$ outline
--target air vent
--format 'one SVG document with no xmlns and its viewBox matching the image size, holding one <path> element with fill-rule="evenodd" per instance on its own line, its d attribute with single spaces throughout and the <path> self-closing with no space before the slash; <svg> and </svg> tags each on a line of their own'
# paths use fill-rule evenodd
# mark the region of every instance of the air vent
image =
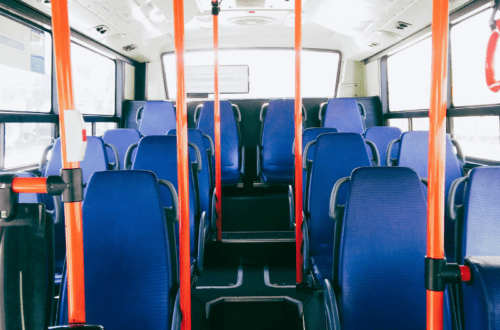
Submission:
<svg viewBox="0 0 500 330">
<path fill-rule="evenodd" d="M 37 0 L 38 2 L 43 4 L 46 5 L 50 6 L 51 2 L 51 0 Z"/>
<path fill-rule="evenodd" d="M 240 17 L 229 20 L 229 23 L 242 26 L 259 26 L 271 23 L 275 21 L 273 18 L 265 17 L 252 16 L 250 17 Z"/>
<path fill-rule="evenodd" d="M 400 21 L 397 21 L 393 26 L 393 28 L 400 30 L 407 30 L 411 28 L 412 26 L 412 24 Z"/>
<path fill-rule="evenodd" d="M 138 46 L 134 44 L 130 44 L 130 45 L 125 46 L 124 45 L 123 50 L 129 52 L 127 51 L 131 51 L 134 50 L 138 48 Z"/>
<path fill-rule="evenodd" d="M 110 29 L 108 26 L 104 25 L 101 25 L 94 27 L 90 29 L 92 31 L 97 34 L 102 35 L 106 34 Z"/>
<path fill-rule="evenodd" d="M 380 43 L 374 42 L 370 42 L 372 41 L 366 43 L 367 48 L 368 47 L 373 48 L 380 46 Z"/>
</svg>

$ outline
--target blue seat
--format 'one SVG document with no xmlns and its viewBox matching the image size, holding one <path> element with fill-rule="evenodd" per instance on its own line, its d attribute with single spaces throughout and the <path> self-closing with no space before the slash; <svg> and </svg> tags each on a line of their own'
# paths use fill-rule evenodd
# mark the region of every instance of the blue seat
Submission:
<svg viewBox="0 0 500 330">
<path fill-rule="evenodd" d="M 244 174 L 244 160 L 245 148 L 241 146 L 239 127 L 239 121 L 241 121 L 241 115 L 238 108 L 234 106 L 228 101 L 220 101 L 220 109 L 221 149 L 221 184 L 230 185 L 238 184 L 241 180 Z M 202 106 L 198 106 L 199 115 L 198 119 L 198 110 L 195 115 L 195 119 L 198 129 L 215 141 L 214 134 L 214 101 L 205 101 Z M 238 112 L 238 122 L 233 111 L 233 106 Z M 215 169 L 211 172 L 215 173 Z M 213 160 L 213 166 L 215 164 Z"/>
<path fill-rule="evenodd" d="M 396 127 L 382 126 L 376 126 L 366 129 L 364 135 L 365 139 L 372 141 L 376 145 L 379 152 L 380 158 L 380 166 L 386 166 L 386 156 L 387 148 L 389 144 L 392 140 L 399 139 L 402 133 L 400 129 Z M 399 146 L 395 145 L 391 152 L 391 158 L 396 159 L 397 157 L 398 147 Z"/>
<path fill-rule="evenodd" d="M 167 225 L 157 177 L 150 171 L 110 171 L 95 173 L 90 180 L 82 208 L 85 264 L 86 323 L 103 325 L 106 330 L 121 329 L 170 329 L 174 313 L 174 304 L 177 291 L 176 257 L 171 248 L 172 232 Z M 68 324 L 67 309 L 67 286 L 63 285 L 59 310 L 58 325 Z"/>
<path fill-rule="evenodd" d="M 363 120 L 358 103 L 355 98 L 336 98 L 332 99 L 329 99 L 326 105 L 326 108 L 323 116 L 322 107 L 320 107 L 319 116 L 322 127 L 331 127 L 335 128 L 340 132 L 346 132 L 363 134 L 365 130 Z"/>
<path fill-rule="evenodd" d="M 330 212 L 337 223 L 336 242 L 338 242 L 334 266 L 335 279 L 324 280 L 326 309 L 330 312 L 327 316 L 331 329 L 366 329 L 368 324 L 370 329 L 426 329 L 426 291 L 424 285 L 424 258 L 426 254 L 427 216 L 427 207 L 423 186 L 418 175 L 410 168 L 367 167 L 354 170 L 348 184 L 338 184 L 336 188 L 348 187 L 347 200 L 343 201 L 337 188 L 333 191 Z M 445 329 L 451 329 L 451 311 L 446 297 L 444 312 Z M 340 211 L 338 205 L 345 203 L 345 212 Z"/>
<path fill-rule="evenodd" d="M 293 182 L 294 168 L 294 157 L 292 151 L 295 130 L 294 125 L 294 115 L 295 99 L 279 99 L 270 101 L 267 107 L 267 111 L 264 114 L 265 104 L 262 109 L 260 119 L 262 122 L 261 144 L 257 146 L 257 174 L 262 182 L 272 184 L 290 184 Z"/>
<path fill-rule="evenodd" d="M 464 258 L 468 256 L 496 256 L 500 257 L 500 242 L 498 238 L 500 234 L 500 167 L 478 167 L 473 169 L 469 172 L 468 177 L 456 180 L 451 189 L 448 204 L 449 212 L 452 219 L 456 218 L 457 225 L 459 229 L 458 238 L 456 249 L 458 263 L 463 263 Z M 463 206 L 458 217 L 455 205 L 457 199 L 453 196 L 460 193 L 456 188 L 464 181 L 466 182 L 464 195 Z"/>
<path fill-rule="evenodd" d="M 106 146 L 104 142 L 101 138 L 93 136 L 87 136 L 87 145 L 84 160 L 79 163 L 82 170 L 83 183 L 87 183 L 92 175 L 96 172 L 109 170 L 109 163 L 106 150 Z M 64 214 L 61 212 L 56 215 L 54 212 L 54 225 L 55 252 L 56 284 L 60 283 L 61 277 L 66 251 L 66 247 L 64 219 Z M 48 161 L 44 177 L 51 175 L 59 175 L 62 168 L 61 153 L 61 143 L 60 139 L 56 139 L 52 148 L 52 156 Z M 49 211 L 54 210 L 56 206 L 54 204 L 52 197 L 47 195 L 42 195 L 42 200 Z M 86 188 L 83 189 L 85 193 Z"/>
<path fill-rule="evenodd" d="M 396 166 L 409 167 L 415 170 L 420 177 L 424 178 L 428 178 L 428 131 L 413 131 L 403 133 L 399 142 L 399 146 L 398 157 L 396 162 Z M 463 176 L 463 169 L 457 155 L 453 152 L 453 143 L 447 134 L 446 139 L 445 187 L 445 201 L 447 201 L 450 188 L 454 180 Z M 445 250 L 448 261 L 454 261 L 455 232 L 455 223 L 449 219 L 449 215 L 446 215 L 445 224 Z M 462 191 L 456 194 L 459 204 L 462 200 Z M 387 150 L 392 152 L 392 140 Z M 389 164 L 392 162 L 388 159 Z"/>
<path fill-rule="evenodd" d="M 142 138 L 137 147 L 137 151 L 135 160 L 132 166 L 133 170 L 147 170 L 151 171 L 157 175 L 158 179 L 170 182 L 178 192 L 177 151 L 177 140 L 176 136 L 147 136 Z M 199 200 L 197 195 L 198 171 L 202 167 L 198 149 L 194 145 L 190 144 L 189 154 L 191 166 L 189 176 L 189 212 L 190 234 L 190 252 L 193 264 L 198 272 L 201 272 L 203 268 L 203 251 L 205 240 L 205 213 L 200 212 Z M 161 187 L 163 205 L 170 208 L 173 204 L 168 188 Z M 178 226 L 176 223 L 176 240 L 177 246 L 179 245 Z"/>
<path fill-rule="evenodd" d="M 125 156 L 129 146 L 135 143 L 138 143 L 141 138 L 141 135 L 138 130 L 134 129 L 129 129 L 122 128 L 118 129 L 113 129 L 107 130 L 104 134 L 102 138 L 104 142 L 115 146 L 119 155 L 120 159 L 120 168 L 125 170 Z M 114 152 L 108 149 L 108 158 L 111 163 L 115 162 Z"/>
<path fill-rule="evenodd" d="M 335 227 L 329 216 L 329 201 L 332 188 L 339 179 L 349 176 L 355 168 L 372 165 L 367 152 L 365 141 L 360 134 L 352 133 L 330 133 L 319 135 L 315 143 L 315 151 L 312 160 L 305 213 L 304 230 L 305 249 L 304 258 L 304 273 L 308 273 L 311 266 L 314 274 L 320 283 L 323 279 L 325 273 L 320 271 L 323 267 L 332 270 L 330 258 L 329 264 L 325 264 L 332 253 Z M 342 188 L 339 199 L 341 203 L 345 201 L 347 190 Z M 304 159 L 310 158 L 308 149 L 304 153 Z"/>
<path fill-rule="evenodd" d="M 213 193 L 211 174 L 210 168 L 211 164 L 209 160 L 213 153 L 210 146 L 207 150 L 204 136 L 201 130 L 195 129 L 188 129 L 188 141 L 197 146 L 200 151 L 202 167 L 201 171 L 198 173 L 199 189 L 198 196 L 199 196 L 201 212 L 205 212 L 206 230 L 209 230 L 212 226 L 211 222 L 214 215 L 212 207 Z M 170 130 L 168 135 L 176 136 L 176 130 Z M 205 233 L 206 237 L 208 237 L 208 232 Z"/>
<path fill-rule="evenodd" d="M 165 135 L 169 131 L 176 128 L 176 122 L 175 109 L 173 103 L 168 101 L 147 101 L 143 109 L 139 124 L 139 130 L 142 136 L 155 135 Z"/>
<path fill-rule="evenodd" d="M 464 329 L 487 330 L 500 329 L 500 315 L 499 311 L 500 301 L 500 257 L 471 257 L 465 258 L 471 269 L 472 279 L 471 284 L 462 284 L 464 301 L 463 305 L 464 321 Z"/>
</svg>

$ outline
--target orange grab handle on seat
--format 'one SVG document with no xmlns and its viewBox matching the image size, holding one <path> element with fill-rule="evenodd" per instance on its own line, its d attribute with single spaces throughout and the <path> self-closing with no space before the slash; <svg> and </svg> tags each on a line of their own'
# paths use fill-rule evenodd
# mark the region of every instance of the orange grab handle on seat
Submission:
<svg viewBox="0 0 500 330">
<path fill-rule="evenodd" d="M 488 87 L 491 91 L 497 93 L 500 89 L 500 81 L 495 80 L 495 64 L 494 59 L 498 42 L 500 35 L 500 20 L 496 20 L 496 29 L 492 31 L 488 43 L 487 47 L 486 60 L 485 67 L 486 81 Z"/>
</svg>

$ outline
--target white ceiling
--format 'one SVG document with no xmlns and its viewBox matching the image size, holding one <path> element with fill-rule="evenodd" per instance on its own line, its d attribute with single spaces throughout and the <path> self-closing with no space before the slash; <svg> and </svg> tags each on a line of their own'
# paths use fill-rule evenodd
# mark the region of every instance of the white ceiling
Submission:
<svg viewBox="0 0 500 330">
<path fill-rule="evenodd" d="M 346 58 L 354 60 L 362 60 L 388 47 L 429 24 L 431 20 L 432 0 L 303 0 L 303 47 L 341 50 Z M 173 16 L 172 1 L 156 0 L 68 0 L 71 26 L 82 33 L 127 56 L 142 62 L 157 60 L 162 52 L 173 51 Z M 294 0 L 224 0 L 221 4 L 219 35 L 220 48 L 241 47 L 293 47 L 294 39 L 293 18 Z M 186 30 L 186 49 L 206 49 L 212 47 L 212 33 L 211 0 L 184 0 Z M 50 7 L 35 0 L 22 0 L 27 4 L 50 15 Z M 458 8 L 471 0 L 451 0 L 450 11 Z M 410 23 L 411 27 L 403 31 L 393 27 L 399 21 Z M 94 27 L 105 24 L 110 30 L 102 35 L 94 31 Z M 138 47 L 131 51 L 124 51 L 122 47 L 133 44 Z M 379 43 L 377 47 L 368 47 L 374 43 Z"/>
</svg>

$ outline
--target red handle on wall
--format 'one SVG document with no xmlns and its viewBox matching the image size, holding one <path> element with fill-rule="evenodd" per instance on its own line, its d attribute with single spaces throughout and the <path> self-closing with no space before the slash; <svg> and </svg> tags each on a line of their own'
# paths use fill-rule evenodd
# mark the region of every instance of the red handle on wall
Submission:
<svg viewBox="0 0 500 330">
<path fill-rule="evenodd" d="M 486 60 L 485 67 L 486 81 L 488 87 L 491 91 L 497 93 L 500 89 L 500 81 L 495 80 L 495 63 L 494 59 L 498 42 L 500 35 L 500 20 L 496 20 L 496 29 L 492 31 L 488 43 L 487 47 Z"/>
</svg>

